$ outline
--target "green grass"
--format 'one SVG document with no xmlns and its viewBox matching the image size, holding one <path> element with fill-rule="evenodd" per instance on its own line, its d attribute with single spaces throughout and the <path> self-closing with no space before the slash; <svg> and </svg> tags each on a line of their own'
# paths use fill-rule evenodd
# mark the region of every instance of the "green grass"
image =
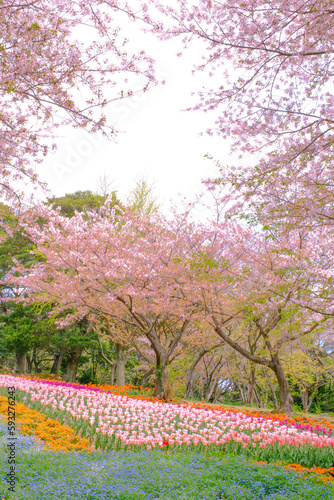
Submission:
<svg viewBox="0 0 334 500">
<path fill-rule="evenodd" d="M 301 474 L 271 465 L 267 466 L 252 464 L 243 457 L 211 456 L 193 452 L 171 452 L 167 454 L 161 450 L 135 452 L 69 453 L 56 453 L 44 450 L 34 439 L 21 436 L 17 433 L 18 438 L 16 447 L 17 471 L 16 490 L 14 495 L 9 495 L 5 477 L 8 470 L 6 440 L 6 426 L 0 422 L 0 454 L 2 459 L 0 469 L 0 497 L 12 500 L 109 500 L 113 499 L 132 500 L 170 500 L 174 499 L 229 500 L 332 500 L 334 496 L 334 486 L 322 484 L 317 478 L 302 478 Z"/>
</svg>

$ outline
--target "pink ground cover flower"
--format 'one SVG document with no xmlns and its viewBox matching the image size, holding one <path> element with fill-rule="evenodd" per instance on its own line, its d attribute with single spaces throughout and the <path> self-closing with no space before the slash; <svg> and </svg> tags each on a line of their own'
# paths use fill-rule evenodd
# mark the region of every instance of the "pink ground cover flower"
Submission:
<svg viewBox="0 0 334 500">
<path fill-rule="evenodd" d="M 199 408 L 140 400 L 120 396 L 102 391 L 93 391 L 88 388 L 59 384 L 46 384 L 41 381 L 6 375 L 0 375 L 0 387 L 13 386 L 23 392 L 27 403 L 38 404 L 47 412 L 62 413 L 77 429 L 84 428 L 102 439 L 111 438 L 124 445 L 155 446 L 163 447 L 169 445 L 188 446 L 202 444 L 203 446 L 220 445 L 231 442 L 239 443 L 243 447 L 264 447 L 276 444 L 293 446 L 310 445 L 316 447 L 334 447 L 334 438 L 331 429 L 315 428 L 251 415 L 240 412 L 222 412 Z"/>
</svg>

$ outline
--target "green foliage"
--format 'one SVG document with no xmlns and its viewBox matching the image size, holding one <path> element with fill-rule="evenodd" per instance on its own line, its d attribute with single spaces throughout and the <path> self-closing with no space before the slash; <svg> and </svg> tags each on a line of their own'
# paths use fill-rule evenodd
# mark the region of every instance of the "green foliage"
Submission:
<svg viewBox="0 0 334 500">
<path fill-rule="evenodd" d="M 80 384 L 87 384 L 91 383 L 94 384 L 98 384 L 98 380 L 93 376 L 93 373 L 91 368 L 87 369 L 77 378 L 77 379 Z"/>
<path fill-rule="evenodd" d="M 33 244 L 23 233 L 19 228 L 14 234 L 13 237 L 8 237 L 4 242 L 0 244 L 0 274 L 2 278 L 13 266 L 12 258 L 14 257 L 22 264 L 26 266 L 30 265 L 34 260 L 33 256 L 29 253 L 35 248 Z"/>
<path fill-rule="evenodd" d="M 321 413 L 329 413 L 333 411 L 334 407 L 334 386 L 333 382 L 330 382 L 318 388 L 316 394 L 314 401 L 310 409 L 310 413 L 314 413 L 320 409 L 321 409 Z"/>
<path fill-rule="evenodd" d="M 184 395 L 186 388 L 186 379 L 184 376 L 185 371 L 184 368 L 184 360 L 179 360 L 179 362 L 170 365 L 168 369 L 169 373 L 168 378 L 171 388 L 171 397 L 176 398 L 176 399 L 180 398 Z"/>
<path fill-rule="evenodd" d="M 303 408 L 296 403 L 294 403 L 293 406 L 293 412 L 296 413 L 303 413 Z"/>
<path fill-rule="evenodd" d="M 14 305 L 2 301 L 3 314 L 0 318 L 0 354 L 16 353 L 21 354 L 27 353 L 32 349 L 42 349 L 46 353 L 56 353 L 61 352 L 66 355 L 64 361 L 66 365 L 66 356 L 70 355 L 72 349 L 78 346 L 98 352 L 98 344 L 95 335 L 85 335 L 85 328 L 78 324 L 74 328 L 58 329 L 55 322 L 58 318 L 54 316 L 50 319 L 48 316 L 51 310 L 51 304 L 30 306 Z M 0 245 L 0 279 L 4 282 L 1 286 L 3 295 L 15 296 L 16 291 L 11 286 L 10 282 L 6 283 L 6 276 L 13 274 L 13 256 L 26 268 L 43 258 L 37 254 L 31 254 L 35 247 L 17 224 L 17 218 L 8 207 L 2 204 L 1 209 L 4 225 L 1 231 L 0 236 L 7 235 L 6 239 Z M 78 191 L 72 194 L 68 194 L 62 197 L 48 199 L 56 206 L 61 206 L 61 214 L 71 217 L 76 210 L 82 212 L 99 208 L 106 201 L 107 197 L 95 194 L 90 191 Z M 111 199 L 111 206 L 115 205 L 118 201 L 116 194 L 112 192 Z M 6 227 L 11 227 L 12 235 L 6 233 Z"/>
<path fill-rule="evenodd" d="M 139 382 L 138 372 L 137 370 L 141 363 L 140 364 L 139 356 L 137 351 L 133 350 L 130 354 L 127 361 L 125 369 L 125 375 L 126 383 L 128 383 L 133 385 L 137 385 Z"/>
<path fill-rule="evenodd" d="M 77 191 L 74 193 L 67 194 L 61 197 L 52 197 L 47 199 L 48 203 L 52 204 L 56 207 L 61 207 L 60 213 L 66 217 L 70 217 L 74 216 L 75 211 L 84 213 L 88 211 L 100 208 L 105 202 L 108 196 L 104 196 L 94 193 L 89 190 L 86 191 Z M 116 192 L 111 193 L 111 205 L 113 206 L 119 203 Z"/>
<path fill-rule="evenodd" d="M 47 347 L 49 343 L 50 333 L 56 331 L 54 327 L 47 316 L 36 313 L 34 306 L 25 306 L 21 303 L 12 303 L 8 305 L 8 313 L 0 315 L 0 342 L 2 349 L 8 352 L 14 352 L 20 354 L 26 353 L 31 349 L 41 347 Z"/>
<path fill-rule="evenodd" d="M 135 185 L 129 194 L 127 198 L 127 202 L 132 209 L 132 210 L 136 212 L 141 211 L 147 214 L 151 214 L 157 212 L 160 208 L 160 204 L 157 203 L 157 200 L 153 193 L 154 189 L 153 184 L 150 184 L 145 176 L 141 176 L 137 181 Z"/>
<path fill-rule="evenodd" d="M 15 257 L 20 263 L 26 267 L 30 267 L 33 263 L 37 261 L 37 258 L 30 253 L 34 248 L 34 244 L 25 236 L 23 231 L 18 225 L 17 218 L 6 205 L 0 204 L 0 211 L 2 219 L 2 225 L 0 228 L 0 238 L 4 238 L 0 245 L 0 287 L 2 296 L 15 295 L 15 292 L 11 284 L 6 278 L 8 276 L 14 273 L 13 268 L 13 257 Z M 6 310 L 6 305 L 3 301 L 1 305 L 2 310 Z"/>
<path fill-rule="evenodd" d="M 219 282 L 222 278 L 222 271 L 228 267 L 228 262 L 224 257 L 215 258 L 204 252 L 200 251 L 201 252 L 194 253 L 188 263 L 190 268 L 197 271 L 198 279 L 209 282 Z M 231 283 L 234 279 L 233 277 L 225 276 L 225 279 L 230 280 Z"/>
</svg>

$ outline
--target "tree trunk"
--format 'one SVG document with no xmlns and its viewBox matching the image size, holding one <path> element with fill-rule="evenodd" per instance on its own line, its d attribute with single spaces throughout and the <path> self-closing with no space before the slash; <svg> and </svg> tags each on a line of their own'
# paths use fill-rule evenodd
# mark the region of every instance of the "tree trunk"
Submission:
<svg viewBox="0 0 334 500">
<path fill-rule="evenodd" d="M 56 354 L 54 360 L 53 364 L 50 371 L 51 374 L 58 374 L 60 369 L 61 365 L 64 355 L 62 354 Z"/>
<path fill-rule="evenodd" d="M 213 398 L 214 398 L 213 401 L 214 404 L 217 404 L 220 396 L 222 395 L 222 392 L 220 387 L 218 383 L 219 382 L 217 382 Z"/>
<path fill-rule="evenodd" d="M 274 353 L 267 336 L 266 332 L 264 332 L 260 325 L 257 325 L 265 341 L 266 346 L 270 354 L 270 360 L 260 356 L 255 356 L 230 338 L 219 325 L 218 321 L 213 314 L 212 319 L 215 325 L 215 330 L 218 335 L 234 349 L 252 362 L 268 367 L 274 371 L 279 385 L 280 403 L 278 410 L 275 410 L 271 413 L 282 413 L 291 414 L 293 411 L 293 400 L 290 391 L 289 385 L 286 379 L 284 372 L 280 363 L 278 355 Z"/>
<path fill-rule="evenodd" d="M 114 364 L 116 363 L 112 364 L 110 369 L 109 376 L 110 377 L 109 380 L 110 385 L 115 385 L 115 374 L 116 364 Z"/>
<path fill-rule="evenodd" d="M 166 360 L 160 358 L 162 357 L 156 354 L 156 358 L 155 379 L 155 383 L 154 396 L 160 399 L 166 399 L 169 397 L 167 387 L 168 383 L 166 371 L 165 372 L 166 364 Z"/>
<path fill-rule="evenodd" d="M 256 380 L 255 379 L 255 367 L 251 365 L 251 369 L 249 379 L 248 389 L 247 394 L 246 403 L 251 405 L 252 406 L 253 406 L 254 392 Z"/>
<path fill-rule="evenodd" d="M 194 386 L 195 382 L 194 369 L 188 379 L 184 396 L 185 399 L 192 399 L 194 396 Z"/>
<path fill-rule="evenodd" d="M 29 354 L 26 354 L 27 371 L 30 375 L 32 371 L 32 358 L 31 360 Z"/>
<path fill-rule="evenodd" d="M 125 367 L 127 360 L 126 352 L 125 351 L 124 346 L 123 348 L 121 344 L 116 344 L 116 385 L 119 386 L 124 387 L 125 385 Z"/>
<path fill-rule="evenodd" d="M 185 392 L 184 397 L 190 399 L 194 397 L 194 393 L 195 373 L 195 366 L 194 366 L 191 367 L 187 375 L 186 389 Z"/>
<path fill-rule="evenodd" d="M 317 393 L 316 387 L 315 390 L 314 390 L 309 398 L 307 410 L 308 413 L 312 405 L 314 399 Z M 309 392 L 309 387 L 308 390 Z"/>
<path fill-rule="evenodd" d="M 156 368 L 152 367 L 148 370 L 147 370 L 141 378 L 139 384 L 139 385 L 144 386 L 146 384 L 148 377 L 149 377 L 154 373 L 155 369 Z"/>
<path fill-rule="evenodd" d="M 271 368 L 274 372 L 276 376 L 278 382 L 279 388 L 279 394 L 280 404 L 278 409 L 273 411 L 272 413 L 278 413 L 293 414 L 293 400 L 290 391 L 289 385 L 286 378 L 278 357 L 277 354 L 272 354 L 272 361 L 270 365 Z"/>
<path fill-rule="evenodd" d="M 236 384 L 239 390 L 241 398 L 242 403 L 245 405 L 246 403 L 246 397 L 245 393 L 244 386 L 242 383 L 236 382 Z"/>
<path fill-rule="evenodd" d="M 274 387 L 270 379 L 267 375 L 265 368 L 263 366 L 263 373 L 266 379 L 266 381 L 269 387 L 273 399 L 274 409 L 277 410 L 279 405 L 277 399 Z"/>
<path fill-rule="evenodd" d="M 104 360 L 111 366 L 109 376 L 110 377 L 109 382 L 112 387 L 115 383 L 115 379 L 116 361 L 114 360 L 110 360 L 104 353 L 102 344 L 100 338 L 98 338 L 99 343 L 101 350 L 101 355 Z"/>
<path fill-rule="evenodd" d="M 18 370 L 20 374 L 26 374 L 26 353 L 22 354 L 20 354 L 16 353 L 16 358 L 17 362 Z"/>
<path fill-rule="evenodd" d="M 35 367 L 35 371 L 36 373 L 40 373 L 41 370 L 39 370 L 38 365 L 36 354 L 36 350 L 34 348 L 32 356 L 32 362 L 33 362 Z"/>
<path fill-rule="evenodd" d="M 158 368 L 160 367 L 157 367 L 155 373 L 155 381 L 154 396 L 160 399 L 164 399 L 165 395 L 164 388 L 163 389 L 162 373 L 161 369 Z"/>
<path fill-rule="evenodd" d="M 83 348 L 78 346 L 71 351 L 68 357 L 68 361 L 66 377 L 66 381 L 72 383 L 76 382 L 76 377 L 78 366 L 83 350 Z"/>
<path fill-rule="evenodd" d="M 198 364 L 202 358 L 203 358 L 207 351 L 203 349 L 196 353 L 197 354 L 193 360 L 192 364 L 187 374 L 186 385 L 186 390 L 184 396 L 186 398 L 193 398 L 194 394 L 195 373 L 195 369 Z"/>
<path fill-rule="evenodd" d="M 256 399 L 257 405 L 258 408 L 262 408 L 262 402 L 261 398 L 258 393 L 255 387 L 254 388 L 254 395 Z"/>
<path fill-rule="evenodd" d="M 217 380 L 212 380 L 207 386 L 205 392 L 205 401 L 210 402 L 210 400 L 214 392 L 215 391 L 218 384 Z"/>
</svg>

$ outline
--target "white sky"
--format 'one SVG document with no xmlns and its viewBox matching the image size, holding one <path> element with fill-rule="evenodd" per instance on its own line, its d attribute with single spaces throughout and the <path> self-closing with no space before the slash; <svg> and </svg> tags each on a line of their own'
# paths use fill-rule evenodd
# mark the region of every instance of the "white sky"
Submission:
<svg viewBox="0 0 334 500">
<path fill-rule="evenodd" d="M 214 163 L 203 157 L 208 152 L 223 163 L 229 163 L 228 146 L 221 138 L 198 135 L 214 123 L 214 116 L 201 112 L 181 112 L 191 103 L 196 102 L 197 97 L 190 97 L 191 91 L 199 90 L 204 82 L 201 72 L 192 77 L 191 72 L 194 62 L 200 63 L 199 51 L 204 48 L 200 45 L 195 45 L 181 59 L 175 55 L 181 48 L 179 39 L 168 42 L 158 42 L 148 35 L 144 35 L 151 44 L 148 51 L 157 61 L 157 77 L 166 80 L 166 84 L 157 86 L 141 96 L 135 96 L 129 100 L 118 101 L 113 104 L 109 117 L 118 130 L 122 130 L 115 143 L 70 127 L 63 129 L 63 137 L 57 141 L 58 149 L 55 154 L 49 154 L 39 168 L 40 178 L 48 183 L 51 194 L 58 196 L 80 190 L 96 190 L 99 177 L 105 173 L 109 180 L 113 180 L 113 189 L 117 190 L 122 200 L 135 183 L 135 179 L 145 173 L 151 182 L 155 181 L 155 193 L 158 199 L 166 208 L 169 204 L 169 200 L 177 201 L 179 193 L 188 198 L 203 191 L 201 180 L 219 173 Z"/>
</svg>

